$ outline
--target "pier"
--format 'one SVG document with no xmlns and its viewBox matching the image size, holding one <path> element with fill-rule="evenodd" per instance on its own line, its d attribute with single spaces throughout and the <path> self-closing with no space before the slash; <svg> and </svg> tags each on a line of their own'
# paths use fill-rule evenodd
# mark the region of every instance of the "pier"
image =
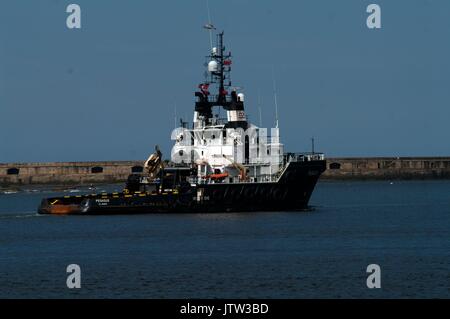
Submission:
<svg viewBox="0 0 450 319">
<path fill-rule="evenodd" d="M 117 183 L 124 182 L 130 173 L 140 173 L 143 169 L 143 161 L 104 161 L 102 162 L 65 162 L 43 163 L 0 163 L 0 186 L 21 185 L 83 185 Z M 384 180 L 415 179 L 450 179 L 450 157 L 369 157 L 365 158 L 351 157 L 347 158 L 327 158 L 327 169 L 320 178 L 323 180 Z"/>
<path fill-rule="evenodd" d="M 108 161 L 104 162 L 64 162 L 42 163 L 14 163 L 0 164 L 0 185 L 6 186 L 11 185 L 80 185 L 118 183 L 125 181 L 130 173 L 135 172 L 142 172 L 143 168 L 143 161 Z"/>
<path fill-rule="evenodd" d="M 397 180 L 418 179 L 450 179 L 450 157 L 376 157 L 362 158 L 351 157 L 347 158 L 327 158 L 327 169 L 320 178 L 325 179 L 348 180 L 354 179 L 357 180 L 388 180 L 393 179 Z"/>
</svg>

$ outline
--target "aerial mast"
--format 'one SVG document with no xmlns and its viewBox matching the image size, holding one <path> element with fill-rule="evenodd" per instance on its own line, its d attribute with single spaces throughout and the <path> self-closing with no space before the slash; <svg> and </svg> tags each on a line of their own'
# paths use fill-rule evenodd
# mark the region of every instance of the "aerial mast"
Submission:
<svg viewBox="0 0 450 319">
<path fill-rule="evenodd" d="M 206 0 L 207 11 L 208 15 L 208 23 L 205 27 L 209 30 L 210 46 L 211 51 L 213 47 L 212 38 L 212 30 L 215 29 L 212 23 L 211 18 L 210 10 L 209 5 L 209 0 Z"/>
<path fill-rule="evenodd" d="M 278 111 L 277 91 L 276 88 L 276 84 L 275 80 L 273 66 L 272 68 L 272 76 L 273 86 L 274 98 L 275 110 L 276 128 L 280 127 L 279 126 Z"/>
<path fill-rule="evenodd" d="M 219 103 L 225 101 L 225 97 L 224 76 L 224 52 L 225 48 L 223 46 L 223 37 L 224 33 L 223 31 L 218 34 L 219 40 L 218 42 L 219 46 L 218 50 L 219 54 L 218 58 L 219 62 L 219 74 L 218 74 L 220 86 L 219 87 Z"/>
</svg>

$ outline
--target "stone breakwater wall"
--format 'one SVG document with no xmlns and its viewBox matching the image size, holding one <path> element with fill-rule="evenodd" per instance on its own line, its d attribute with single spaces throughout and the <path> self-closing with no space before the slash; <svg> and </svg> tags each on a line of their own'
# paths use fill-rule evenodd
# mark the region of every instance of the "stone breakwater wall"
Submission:
<svg viewBox="0 0 450 319">
<path fill-rule="evenodd" d="M 0 186 L 17 185 L 47 184 L 60 185 L 87 185 L 91 184 L 124 182 L 129 174 L 143 172 L 143 161 L 107 161 L 105 162 L 77 162 L 55 163 L 0 163 Z M 327 169 L 321 178 L 330 180 L 363 179 L 450 179 L 450 157 L 376 157 L 372 158 L 327 158 Z"/>
<path fill-rule="evenodd" d="M 115 183 L 125 181 L 130 173 L 135 172 L 142 172 L 143 161 L 108 161 L 106 162 L 92 162 L 38 163 L 16 163 L 0 164 L 0 185 L 22 185 L 41 184 L 72 185 L 76 184 L 85 185 L 103 183 Z"/>
<path fill-rule="evenodd" d="M 361 180 L 368 179 L 450 179 L 450 157 L 375 157 L 371 158 L 327 158 L 327 169 L 321 177 L 323 179 L 338 179 L 336 180 L 355 179 Z"/>
</svg>

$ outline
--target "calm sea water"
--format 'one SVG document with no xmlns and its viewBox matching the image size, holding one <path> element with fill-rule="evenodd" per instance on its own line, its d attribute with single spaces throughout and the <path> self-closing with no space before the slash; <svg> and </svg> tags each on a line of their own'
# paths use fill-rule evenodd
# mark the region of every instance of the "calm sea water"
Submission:
<svg viewBox="0 0 450 319">
<path fill-rule="evenodd" d="M 450 298 L 450 181 L 409 181 L 398 182 L 319 182 L 312 198 L 313 211 L 233 214 L 209 214 L 118 216 L 39 216 L 34 212 L 42 197 L 53 196 L 52 192 L 35 192 L 0 195 L 0 297 L 5 298 L 291 298 L 419 298 Z M 82 289 L 70 291 L 66 286 L 66 266 L 74 263 L 80 265 L 82 273 Z M 381 266 L 381 289 L 368 289 L 366 285 L 366 266 L 374 263 Z M 109 186 L 104 188 L 111 191 L 119 186 Z"/>
</svg>

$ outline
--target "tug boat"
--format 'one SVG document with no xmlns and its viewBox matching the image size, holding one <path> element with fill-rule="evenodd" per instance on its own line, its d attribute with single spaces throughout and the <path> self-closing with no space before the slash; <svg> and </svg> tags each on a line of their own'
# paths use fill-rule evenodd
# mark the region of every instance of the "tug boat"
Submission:
<svg viewBox="0 0 450 319">
<path fill-rule="evenodd" d="M 171 160 L 166 165 L 157 146 L 155 152 L 144 163 L 143 173 L 134 173 L 130 175 L 122 192 L 58 197 L 43 199 L 38 209 L 39 214 L 56 214 L 65 215 L 163 213 L 210 213 L 233 212 L 286 211 L 303 210 L 307 208 L 310 197 L 320 176 L 326 169 L 326 162 L 324 154 L 315 152 L 307 153 L 284 153 L 284 147 L 280 140 L 278 121 L 274 128 L 268 129 L 258 127 L 247 120 L 244 105 L 245 95 L 231 84 L 231 74 L 232 56 L 230 52 L 226 53 L 223 43 L 224 32 L 216 34 L 217 45 L 213 47 L 207 57 L 205 79 L 199 86 L 195 94 L 196 98 L 193 123 L 181 122 L 179 127 L 172 132 L 172 138 L 175 142 L 171 154 Z M 218 113 L 214 114 L 214 107 L 219 107 L 226 111 L 227 118 L 219 118 Z M 210 88 L 215 88 L 215 94 L 210 94 Z"/>
</svg>

